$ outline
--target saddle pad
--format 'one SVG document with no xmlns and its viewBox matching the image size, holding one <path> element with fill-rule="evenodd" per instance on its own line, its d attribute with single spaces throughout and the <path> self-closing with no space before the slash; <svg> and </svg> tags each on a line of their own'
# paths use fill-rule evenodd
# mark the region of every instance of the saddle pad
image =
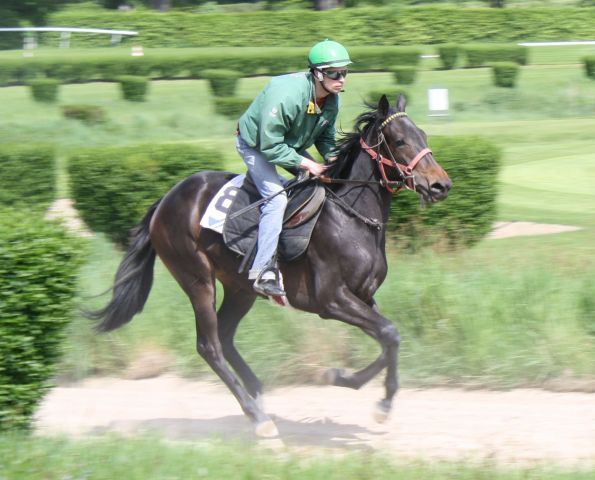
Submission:
<svg viewBox="0 0 595 480">
<path fill-rule="evenodd" d="M 240 187 L 244 182 L 245 174 L 234 178 L 222 187 L 212 200 L 200 221 L 200 225 L 222 234 L 226 246 L 236 253 L 243 256 L 252 253 L 256 244 L 258 225 L 260 218 L 260 207 L 250 208 L 242 214 L 233 218 L 228 217 L 260 199 L 257 193 L 248 191 Z M 313 229 L 320 214 L 324 200 L 324 187 L 316 184 L 309 184 L 295 189 L 290 198 L 286 212 L 285 224 L 279 240 L 279 258 L 285 261 L 291 261 L 296 259 L 304 253 L 308 245 Z M 299 218 L 305 207 L 312 198 L 319 206 L 315 209 L 308 210 L 307 218 Z M 293 214 L 293 223 L 288 222 Z M 295 221 L 297 216 L 300 221 Z"/>
</svg>

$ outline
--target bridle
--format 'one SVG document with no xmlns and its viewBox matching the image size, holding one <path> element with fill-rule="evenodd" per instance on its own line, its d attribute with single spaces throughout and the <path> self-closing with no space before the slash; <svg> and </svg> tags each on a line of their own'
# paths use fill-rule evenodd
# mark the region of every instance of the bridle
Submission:
<svg viewBox="0 0 595 480">
<path fill-rule="evenodd" d="M 385 119 L 380 125 L 378 137 L 379 141 L 375 146 L 369 146 L 361 136 L 360 140 L 360 144 L 363 150 L 376 162 L 382 178 L 381 183 L 390 193 L 397 193 L 404 188 L 415 192 L 416 185 L 413 171 L 419 162 L 427 155 L 432 153 L 431 149 L 427 148 L 422 149 L 414 158 L 412 161 L 405 165 L 398 163 L 392 153 L 382 131 L 394 119 L 407 116 L 407 112 L 396 112 Z M 385 167 L 396 169 L 399 174 L 400 179 L 396 181 L 389 180 L 386 174 Z M 380 145 L 385 144 L 391 158 L 389 159 L 380 154 Z"/>
<path fill-rule="evenodd" d="M 380 184 L 392 194 L 397 193 L 404 188 L 415 192 L 416 186 L 413 171 L 419 162 L 427 155 L 432 153 L 431 149 L 427 148 L 422 149 L 408 164 L 404 165 L 397 162 L 383 134 L 382 129 L 388 125 L 394 119 L 407 116 L 406 112 L 397 112 L 387 117 L 380 125 L 378 137 L 379 141 L 376 145 L 370 146 L 360 136 L 360 146 L 372 159 L 376 161 L 381 177 Z M 326 186 L 327 191 L 333 200 L 362 221 L 369 226 L 379 230 L 382 228 L 382 223 L 376 219 L 368 218 L 361 214 Z M 324 183 L 344 183 L 364 185 L 365 184 L 378 184 L 378 181 L 347 179 L 334 179 L 322 176 L 318 179 Z M 400 179 L 396 181 L 389 180 L 386 174 L 385 167 L 389 167 L 395 169 L 399 173 Z M 380 146 L 385 143 L 391 159 L 389 159 L 380 154 Z"/>
</svg>

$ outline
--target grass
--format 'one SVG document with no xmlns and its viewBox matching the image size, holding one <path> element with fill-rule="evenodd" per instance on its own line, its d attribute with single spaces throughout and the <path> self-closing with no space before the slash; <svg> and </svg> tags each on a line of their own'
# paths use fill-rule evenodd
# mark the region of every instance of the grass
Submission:
<svg viewBox="0 0 595 480">
<path fill-rule="evenodd" d="M 400 461 L 378 453 L 353 451 L 346 455 L 337 455 L 322 449 L 306 457 L 289 454 L 274 457 L 262 449 L 241 444 L 225 444 L 219 441 L 183 443 L 166 442 L 157 438 L 145 437 L 130 439 L 111 437 L 73 441 L 60 438 L 28 438 L 10 435 L 0 436 L 0 476 L 3 480 L 82 479 L 92 480 L 122 478 L 132 480 L 204 478 L 229 479 L 309 479 L 314 480 L 387 479 L 530 480 L 579 480 L 591 478 L 592 471 L 586 469 L 539 466 L 502 468 L 488 462 L 477 465 L 461 463 L 427 463 L 420 461 Z"/>
<path fill-rule="evenodd" d="M 403 339 L 401 369 L 405 384 L 458 383 L 501 387 L 542 384 L 568 370 L 577 375 L 594 375 L 595 304 L 590 300 L 595 283 L 593 266 L 595 255 L 595 192 L 592 188 L 593 166 L 589 153 L 595 149 L 595 89 L 579 65 L 523 67 L 517 89 L 509 90 L 492 87 L 490 69 L 442 71 L 422 70 L 411 90 L 408 113 L 431 135 L 485 135 L 500 146 L 504 153 L 498 202 L 500 221 L 521 220 L 579 225 L 583 231 L 546 237 L 527 237 L 483 242 L 467 252 L 400 254 L 396 245 L 390 248 L 390 275 L 377 296 L 382 311 L 399 325 Z M 63 86 L 58 106 L 33 103 L 26 87 L 0 88 L 3 121 L 0 127 L 0 142 L 49 142 L 58 150 L 60 195 L 67 195 L 68 185 L 63 169 L 71 151 L 87 146 L 181 141 L 202 143 L 218 148 L 228 169 L 242 172 L 244 168 L 234 149 L 234 121 L 214 115 L 207 83 L 199 80 L 153 81 L 147 101 L 139 104 L 122 101 L 116 84 L 100 83 Z M 302 314 L 280 310 L 259 301 L 239 329 L 237 344 L 257 373 L 268 383 L 313 380 L 321 368 L 331 366 L 357 367 L 377 355 L 377 346 L 354 328 Z M 96 337 L 85 319 L 74 319 L 62 366 L 62 376 L 78 379 L 92 373 L 120 373 L 136 354 L 149 346 L 175 352 L 179 368 L 188 375 L 204 374 L 210 370 L 196 356 L 193 334 L 194 324 L 188 300 L 159 262 L 153 292 L 143 313 L 127 327 L 108 336 Z M 121 255 L 101 235 L 92 241 L 91 253 L 81 276 L 81 305 L 99 307 L 106 299 L 87 299 L 110 286 Z M 368 91 L 394 86 L 389 73 L 349 75 L 339 125 L 349 131 Z M 61 117 L 59 105 L 85 103 L 103 106 L 109 115 L 106 125 L 89 126 Z M 449 88 L 452 114 L 445 118 L 427 117 L 426 92 L 433 85 Z M 256 77 L 241 80 L 238 95 L 253 98 L 268 79 Z"/>
</svg>

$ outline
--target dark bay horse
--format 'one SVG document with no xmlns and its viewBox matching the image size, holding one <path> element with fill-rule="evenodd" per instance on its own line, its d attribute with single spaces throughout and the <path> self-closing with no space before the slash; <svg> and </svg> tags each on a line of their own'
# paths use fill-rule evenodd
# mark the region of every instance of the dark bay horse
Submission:
<svg viewBox="0 0 595 480">
<path fill-rule="evenodd" d="M 280 264 L 289 303 L 295 308 L 316 314 L 325 319 L 336 319 L 358 327 L 380 343 L 381 353 L 371 364 L 351 375 L 337 369 L 328 370 L 326 377 L 330 384 L 358 389 L 386 367 L 385 396 L 377 405 L 377 420 L 384 420 L 390 411 L 393 398 L 398 388 L 397 360 L 400 338 L 395 325 L 380 313 L 373 296 L 386 277 L 385 234 L 392 194 L 397 186 L 417 192 L 425 203 L 440 201 L 447 197 L 451 182 L 447 174 L 437 163 L 428 147 L 425 133 L 415 125 L 405 112 L 405 97 L 399 96 L 395 109 L 383 95 L 377 106 L 361 114 L 356 121 L 354 132 L 345 135 L 339 144 L 339 156 L 327 172 L 330 179 L 326 200 L 305 254 L 293 262 Z M 133 233 L 130 246 L 118 269 L 109 304 L 93 316 L 99 320 L 97 330 L 106 332 L 120 327 L 143 309 L 152 285 L 154 261 L 158 255 L 190 299 L 195 315 L 198 352 L 229 388 L 245 413 L 254 423 L 257 435 L 277 436 L 277 427 L 263 410 L 261 402 L 262 384 L 234 347 L 234 336 L 240 320 L 247 314 L 257 298 L 246 275 L 237 273 L 242 259 L 226 248 L 219 233 L 200 227 L 199 222 L 211 199 L 234 175 L 227 172 L 204 171 L 186 178 L 153 205 Z M 219 310 L 215 312 L 216 278 L 223 284 L 224 297 Z"/>
</svg>

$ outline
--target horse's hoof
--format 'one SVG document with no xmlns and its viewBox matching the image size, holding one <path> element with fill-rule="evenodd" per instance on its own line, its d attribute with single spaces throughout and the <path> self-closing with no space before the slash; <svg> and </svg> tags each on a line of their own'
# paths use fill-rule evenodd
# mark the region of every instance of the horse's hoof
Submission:
<svg viewBox="0 0 595 480">
<path fill-rule="evenodd" d="M 332 368 L 327 370 L 326 371 L 323 375 L 323 382 L 328 385 L 335 385 L 337 384 L 337 380 L 343 376 L 344 374 L 344 370 L 336 368 Z"/>
<path fill-rule="evenodd" d="M 373 414 L 374 418 L 376 422 L 381 424 L 386 422 L 389 416 L 391 409 L 390 404 L 389 406 L 385 405 L 383 401 L 381 401 L 376 404 Z"/>
<path fill-rule="evenodd" d="M 275 424 L 272 420 L 267 420 L 256 424 L 255 428 L 255 432 L 258 437 L 265 438 L 269 438 L 278 436 L 279 434 L 278 430 Z"/>
</svg>

